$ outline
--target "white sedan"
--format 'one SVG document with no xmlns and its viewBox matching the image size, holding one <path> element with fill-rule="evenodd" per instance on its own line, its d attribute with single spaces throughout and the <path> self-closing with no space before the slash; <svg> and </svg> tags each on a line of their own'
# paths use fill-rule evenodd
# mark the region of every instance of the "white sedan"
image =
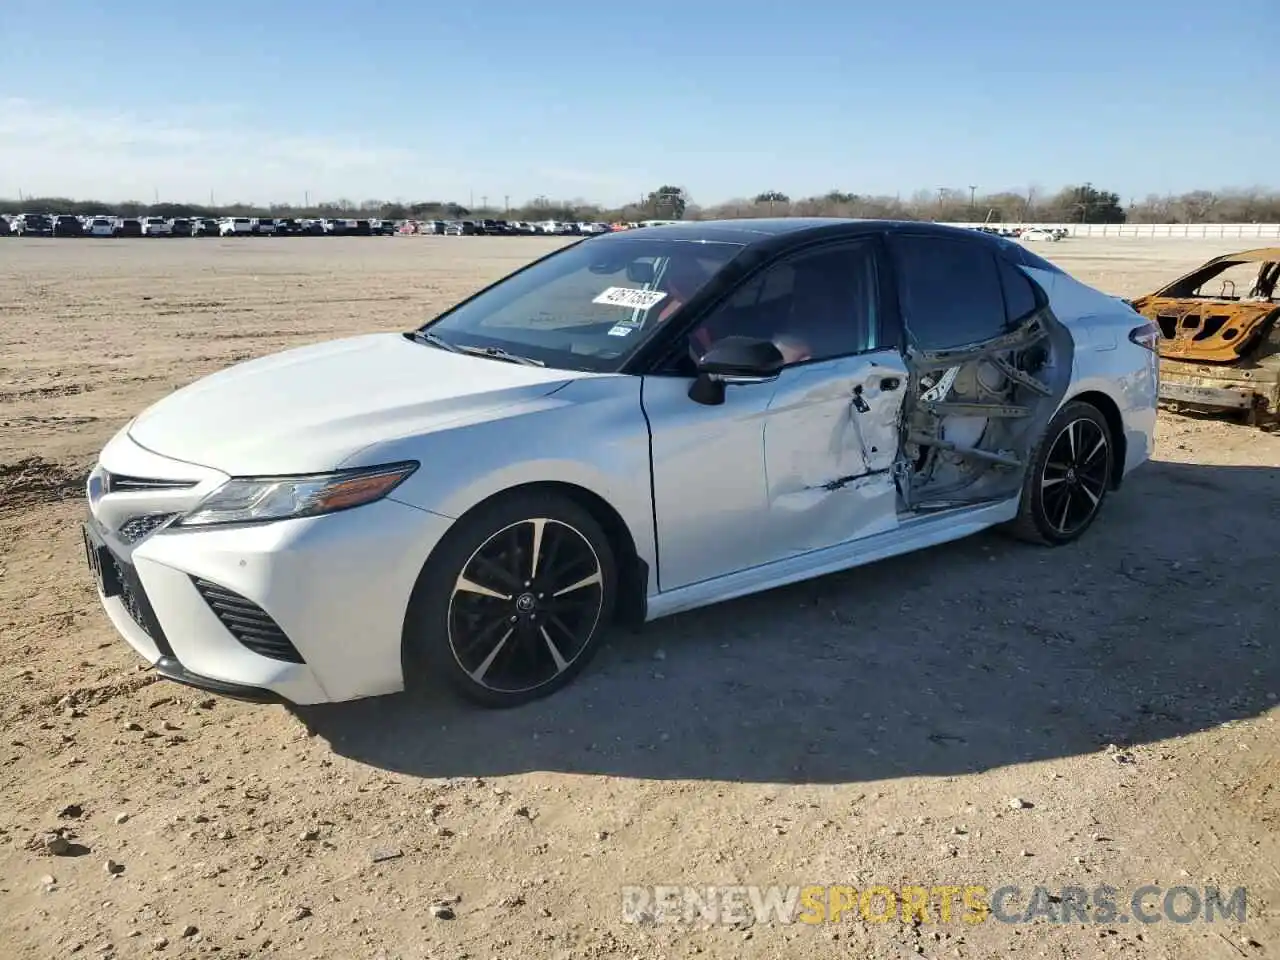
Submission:
<svg viewBox="0 0 1280 960">
<path fill-rule="evenodd" d="M 933 224 L 791 219 L 685 223 L 598 236 L 553 252 L 413 331 L 353 337 L 248 361 L 195 382 L 148 408 L 109 441 L 88 480 L 87 556 L 108 616 L 125 639 L 166 677 L 240 698 L 312 703 L 365 697 L 437 680 L 490 707 L 518 704 L 560 688 L 585 666 L 611 622 L 635 623 L 942 543 L 998 524 L 1037 544 L 1068 544 L 1090 528 L 1110 493 L 1151 454 L 1156 416 L 1158 331 L 1123 302 L 1085 286 L 1015 242 Z"/>
<path fill-rule="evenodd" d="M 101 217 L 84 218 L 84 229 L 85 235 L 93 237 L 110 237 L 114 236 L 115 222 L 113 218 Z"/>
</svg>

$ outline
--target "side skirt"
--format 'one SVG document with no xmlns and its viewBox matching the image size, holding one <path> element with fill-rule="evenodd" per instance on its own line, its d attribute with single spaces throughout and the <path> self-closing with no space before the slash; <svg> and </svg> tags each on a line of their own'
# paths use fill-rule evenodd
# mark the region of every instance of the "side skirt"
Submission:
<svg viewBox="0 0 1280 960">
<path fill-rule="evenodd" d="M 894 530 L 765 564 L 651 596 L 647 605 L 647 621 L 653 619 L 836 572 L 965 537 L 1017 517 L 1018 497 L 992 504 L 962 507 L 903 519 Z"/>
</svg>

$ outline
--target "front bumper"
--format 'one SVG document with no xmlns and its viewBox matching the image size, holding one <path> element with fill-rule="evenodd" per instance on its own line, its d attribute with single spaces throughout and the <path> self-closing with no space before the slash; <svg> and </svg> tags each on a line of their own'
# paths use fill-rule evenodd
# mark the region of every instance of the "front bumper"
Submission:
<svg viewBox="0 0 1280 960">
<path fill-rule="evenodd" d="M 154 665 L 157 673 L 169 680 L 194 688 L 218 694 L 233 699 L 257 703 L 288 703 L 285 697 L 271 690 L 233 683 L 192 673 L 173 657 L 163 656 Z"/>
<path fill-rule="evenodd" d="M 184 529 L 162 528 L 128 544 L 122 532 L 129 511 L 153 509 L 162 494 L 129 492 L 91 496 L 91 516 L 87 526 L 111 568 L 98 590 L 104 609 L 121 636 L 162 675 L 186 684 L 240 699 L 308 704 L 348 700 L 402 690 L 401 644 L 404 615 L 421 566 L 451 520 L 389 500 L 326 516 L 252 525 Z M 176 477 L 197 480 L 194 487 L 171 494 L 160 510 L 181 513 L 173 497 L 188 497 L 193 505 L 220 481 L 218 472 L 170 461 L 137 447 L 123 432 L 109 444 L 90 479 L 91 488 L 103 469 L 129 477 Z"/>
</svg>

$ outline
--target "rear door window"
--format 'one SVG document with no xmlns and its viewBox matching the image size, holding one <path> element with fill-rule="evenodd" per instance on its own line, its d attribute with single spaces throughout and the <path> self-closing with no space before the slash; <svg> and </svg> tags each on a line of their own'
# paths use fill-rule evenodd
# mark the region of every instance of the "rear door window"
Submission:
<svg viewBox="0 0 1280 960">
<path fill-rule="evenodd" d="M 1005 302 L 1006 324 L 1011 327 L 1017 325 L 1038 309 L 1039 305 L 1031 279 L 1021 269 L 999 258 L 997 262 Z"/>
<path fill-rule="evenodd" d="M 1005 305 L 1005 296 L 994 250 L 987 243 L 918 234 L 890 234 L 889 244 L 897 272 L 900 306 L 905 324 L 915 345 L 924 350 L 950 349 L 983 342 L 1000 336 L 1010 328 Z"/>
</svg>

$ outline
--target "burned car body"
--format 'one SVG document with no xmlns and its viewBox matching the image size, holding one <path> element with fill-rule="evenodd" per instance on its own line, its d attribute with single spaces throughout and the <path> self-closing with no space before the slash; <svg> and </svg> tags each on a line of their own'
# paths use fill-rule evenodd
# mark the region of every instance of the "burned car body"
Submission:
<svg viewBox="0 0 1280 960">
<path fill-rule="evenodd" d="M 1160 399 L 1174 409 L 1240 410 L 1250 422 L 1274 421 L 1280 413 L 1280 294 L 1280 246 L 1243 251 L 1216 257 L 1157 291 L 1131 301 L 1135 309 L 1160 326 Z"/>
</svg>

